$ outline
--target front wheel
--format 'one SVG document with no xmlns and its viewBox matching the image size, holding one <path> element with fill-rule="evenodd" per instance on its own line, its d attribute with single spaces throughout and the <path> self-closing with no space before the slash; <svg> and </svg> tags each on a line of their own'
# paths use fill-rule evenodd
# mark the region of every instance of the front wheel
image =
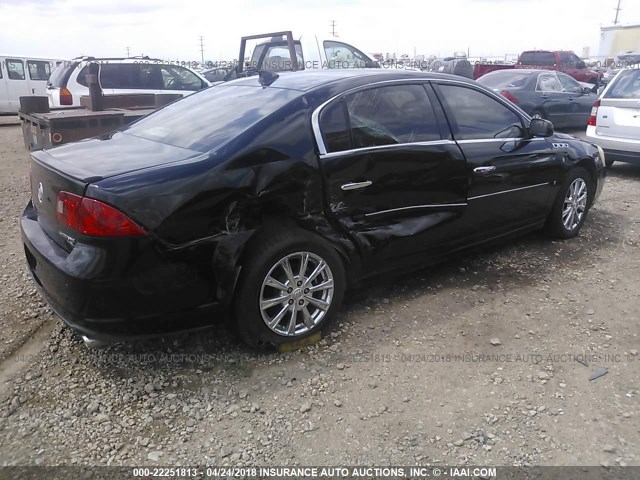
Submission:
<svg viewBox="0 0 640 480">
<path fill-rule="evenodd" d="M 320 238 L 301 230 L 294 230 L 288 233 L 258 240 L 243 262 L 244 268 L 235 298 L 235 321 L 236 331 L 245 343 L 257 347 L 275 346 L 296 341 L 314 334 L 327 326 L 339 308 L 345 291 L 346 278 L 342 261 L 333 247 Z"/>
<path fill-rule="evenodd" d="M 589 172 L 583 168 L 577 167 L 570 171 L 563 183 L 557 199 L 554 205 L 548 221 L 548 227 L 553 236 L 564 239 L 570 238 L 576 236 L 579 232 L 586 218 L 588 211 L 588 207 L 592 190 L 591 185 L 592 181 Z"/>
</svg>

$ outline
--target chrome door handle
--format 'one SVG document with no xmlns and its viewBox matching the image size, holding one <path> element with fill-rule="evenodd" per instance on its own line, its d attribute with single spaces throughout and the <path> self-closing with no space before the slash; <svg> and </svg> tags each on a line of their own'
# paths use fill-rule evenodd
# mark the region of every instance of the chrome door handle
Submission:
<svg viewBox="0 0 640 480">
<path fill-rule="evenodd" d="M 496 166 L 480 166 L 482 167 L 477 167 L 473 169 L 474 173 L 481 174 L 485 174 L 490 173 L 496 170 Z"/>
<path fill-rule="evenodd" d="M 372 181 L 364 181 L 362 182 L 352 182 L 344 184 L 341 187 L 342 190 L 345 191 L 355 190 L 365 188 L 371 185 L 372 185 Z"/>
</svg>

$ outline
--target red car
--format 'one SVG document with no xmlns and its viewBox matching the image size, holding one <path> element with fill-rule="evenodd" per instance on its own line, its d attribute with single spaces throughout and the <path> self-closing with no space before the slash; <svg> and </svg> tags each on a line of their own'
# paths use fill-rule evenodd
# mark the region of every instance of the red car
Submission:
<svg viewBox="0 0 640 480">
<path fill-rule="evenodd" d="M 568 74 L 577 81 L 598 84 L 603 74 L 587 67 L 585 63 L 574 53 L 570 51 L 556 51 L 536 50 L 534 51 L 525 51 L 519 57 L 519 61 L 515 65 L 484 63 L 479 63 L 474 66 L 473 78 L 476 79 L 492 71 L 498 70 L 519 68 L 555 70 Z"/>
</svg>

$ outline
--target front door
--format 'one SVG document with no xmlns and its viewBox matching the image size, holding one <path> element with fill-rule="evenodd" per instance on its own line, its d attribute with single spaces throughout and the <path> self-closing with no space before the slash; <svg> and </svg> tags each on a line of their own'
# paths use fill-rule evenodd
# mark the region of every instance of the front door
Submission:
<svg viewBox="0 0 640 480">
<path fill-rule="evenodd" d="M 455 226 L 466 210 L 466 170 L 464 158 L 459 148 L 451 138 L 449 129 L 438 121 L 432 107 L 435 96 L 429 86 L 421 83 L 370 86 L 332 102 L 321 112 L 319 121 L 322 139 L 320 163 L 324 177 L 328 212 L 358 244 L 366 261 L 373 262 L 368 267 L 381 268 L 389 261 L 436 248 L 455 238 Z"/>
<path fill-rule="evenodd" d="M 543 138 L 527 138 L 521 116 L 504 103 L 484 92 L 471 86 L 444 84 L 436 85 L 436 90 L 443 103 L 456 140 L 465 155 L 468 181 L 467 199 L 468 207 L 462 223 L 469 240 L 498 235 L 537 223 L 545 218 L 554 199 L 555 186 L 560 176 L 560 162 L 554 153 L 553 144 Z"/>
</svg>

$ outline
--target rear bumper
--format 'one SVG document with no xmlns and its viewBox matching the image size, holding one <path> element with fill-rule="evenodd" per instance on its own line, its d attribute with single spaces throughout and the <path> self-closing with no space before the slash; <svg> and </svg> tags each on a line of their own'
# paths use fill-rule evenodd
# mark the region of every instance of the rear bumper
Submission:
<svg viewBox="0 0 640 480">
<path fill-rule="evenodd" d="M 39 291 L 57 315 L 74 330 L 93 339 L 107 341 L 156 336 L 206 327 L 226 312 L 225 302 L 217 300 L 215 279 L 208 277 L 190 264 L 161 257 L 152 246 L 137 242 L 134 248 L 123 248 L 121 244 L 112 249 L 77 243 L 71 252 L 67 252 L 51 239 L 39 225 L 35 212 L 30 202 L 21 219 L 21 232 L 28 266 Z"/>
<path fill-rule="evenodd" d="M 640 164 L 640 140 L 636 139 L 629 139 L 606 136 L 598 134 L 595 126 L 588 126 L 586 133 L 587 141 L 600 146 L 604 150 L 607 161 L 608 160 Z"/>
</svg>

